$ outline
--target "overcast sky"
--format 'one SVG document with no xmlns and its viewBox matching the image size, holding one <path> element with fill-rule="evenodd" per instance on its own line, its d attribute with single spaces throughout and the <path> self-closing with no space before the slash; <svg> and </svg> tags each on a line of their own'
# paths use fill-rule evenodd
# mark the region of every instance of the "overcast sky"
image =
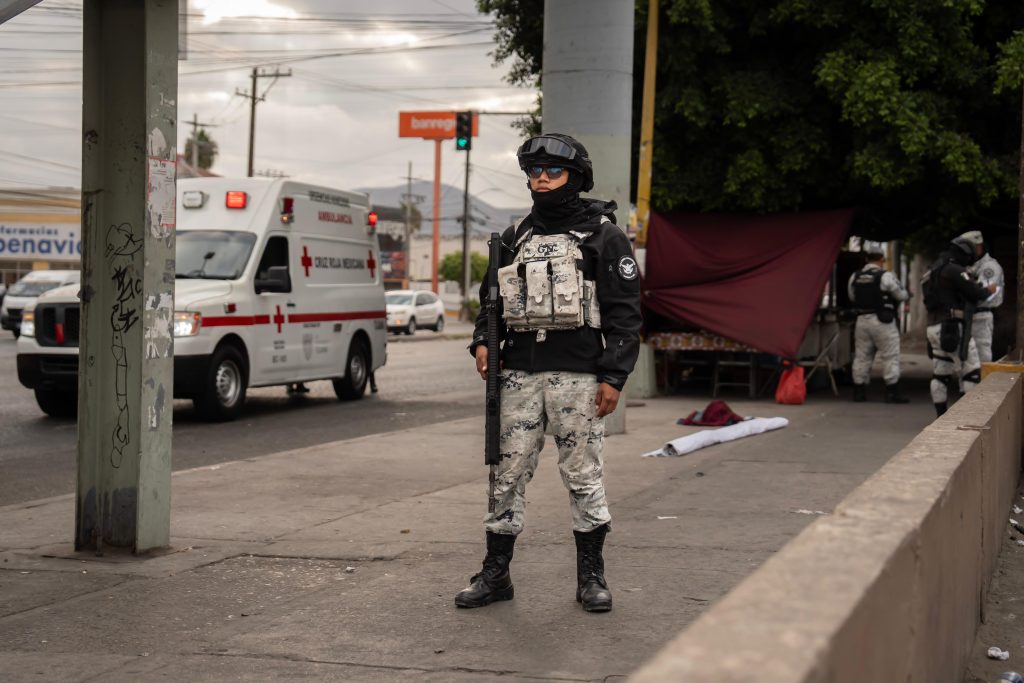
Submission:
<svg viewBox="0 0 1024 683">
<path fill-rule="evenodd" d="M 221 149 L 213 171 L 228 176 L 246 175 L 249 114 L 248 100 L 233 93 L 250 88 L 250 68 L 256 64 L 293 70 L 290 78 L 259 80 L 259 93 L 268 95 L 257 111 L 256 169 L 281 171 L 292 177 L 342 188 L 388 186 L 402 183 L 410 160 L 415 178 L 433 179 L 433 142 L 398 137 L 399 111 L 476 109 L 483 111 L 530 110 L 536 91 L 508 86 L 504 79 L 508 67 L 493 65 L 493 30 L 489 18 L 476 12 L 474 0 L 210 0 L 191 0 L 189 27 L 189 60 L 179 62 L 179 151 L 183 151 L 193 115 L 218 126 L 207 129 Z M 82 12 L 79 0 L 46 0 L 0 28 L 0 186 L 80 186 L 80 165 Z M 513 153 L 520 137 L 507 116 L 483 116 L 474 146 L 471 192 L 497 206 L 527 206 L 531 202 Z M 463 155 L 447 140 L 443 144 L 442 181 L 455 186 L 463 185 Z"/>
</svg>

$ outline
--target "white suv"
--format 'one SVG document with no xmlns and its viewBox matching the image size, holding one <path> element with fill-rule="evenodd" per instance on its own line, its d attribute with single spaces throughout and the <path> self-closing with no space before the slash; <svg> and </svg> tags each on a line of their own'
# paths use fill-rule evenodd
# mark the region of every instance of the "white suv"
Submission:
<svg viewBox="0 0 1024 683">
<path fill-rule="evenodd" d="M 386 291 L 387 328 L 389 332 L 412 334 L 419 328 L 428 328 L 440 333 L 444 329 L 445 321 L 445 311 L 444 304 L 437 295 L 429 291 L 399 290 Z"/>
</svg>

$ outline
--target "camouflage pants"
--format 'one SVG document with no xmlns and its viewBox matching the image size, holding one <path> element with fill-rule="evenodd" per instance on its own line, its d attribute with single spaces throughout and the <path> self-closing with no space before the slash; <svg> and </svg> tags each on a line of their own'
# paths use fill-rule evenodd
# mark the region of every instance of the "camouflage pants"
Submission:
<svg viewBox="0 0 1024 683">
<path fill-rule="evenodd" d="M 501 374 L 501 424 L 500 449 L 503 456 L 495 471 L 496 512 L 484 517 L 485 530 L 495 533 L 517 535 L 523 530 L 526 506 L 526 487 L 533 477 L 545 439 L 545 426 L 550 425 L 558 452 L 558 465 L 562 480 L 569 493 L 573 530 L 587 532 L 611 521 L 602 478 L 604 420 L 595 416 L 598 382 L 593 374 L 570 372 L 528 372 L 517 370 L 503 370 Z"/>
<path fill-rule="evenodd" d="M 974 314 L 972 322 L 972 337 L 977 345 L 980 362 L 984 363 L 992 361 L 992 353 L 993 331 L 994 326 L 993 313 L 990 311 L 981 311 Z"/>
<path fill-rule="evenodd" d="M 900 339 L 898 327 L 894 322 L 882 323 L 875 314 L 858 315 L 855 326 L 855 355 L 852 367 L 853 380 L 855 384 L 868 384 L 870 380 L 870 371 L 877 351 L 881 361 L 884 381 L 888 385 L 896 384 L 900 377 Z"/>
<path fill-rule="evenodd" d="M 933 403 L 947 403 L 950 390 L 955 386 L 957 372 L 959 372 L 960 388 L 964 393 L 974 388 L 980 381 L 980 369 L 981 365 L 977 347 L 973 338 L 969 341 L 967 359 L 961 362 L 958 351 L 950 353 L 941 349 L 940 342 L 941 324 L 928 325 L 926 330 L 927 340 L 931 347 L 933 375 L 930 385 L 930 391 Z"/>
</svg>

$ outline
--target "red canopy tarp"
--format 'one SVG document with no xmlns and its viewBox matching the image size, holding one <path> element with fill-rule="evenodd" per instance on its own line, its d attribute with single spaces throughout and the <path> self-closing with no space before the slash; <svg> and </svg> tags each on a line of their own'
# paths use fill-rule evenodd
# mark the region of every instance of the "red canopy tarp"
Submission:
<svg viewBox="0 0 1024 683">
<path fill-rule="evenodd" d="M 684 321 L 766 352 L 795 359 L 853 218 L 852 209 L 791 214 L 751 215 L 679 213 L 664 215 L 652 214 L 649 226 L 642 300 L 647 309 L 677 321 Z"/>
</svg>

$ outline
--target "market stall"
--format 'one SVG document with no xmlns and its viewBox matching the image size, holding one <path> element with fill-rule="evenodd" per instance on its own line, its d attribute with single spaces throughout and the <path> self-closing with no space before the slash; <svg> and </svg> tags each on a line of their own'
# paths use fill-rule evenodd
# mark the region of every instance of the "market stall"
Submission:
<svg viewBox="0 0 1024 683">
<path fill-rule="evenodd" d="M 780 358 L 806 360 L 808 364 L 842 366 L 849 351 L 849 326 L 840 310 L 842 291 L 837 258 L 853 217 L 852 209 L 791 214 L 755 215 L 677 213 L 651 216 L 642 294 L 647 337 L 655 350 L 662 387 L 671 390 L 680 380 L 706 376 L 715 395 L 721 386 L 744 386 L 753 397 L 761 390 L 760 376 L 771 376 Z M 744 381 L 734 381 L 738 373 Z"/>
</svg>

